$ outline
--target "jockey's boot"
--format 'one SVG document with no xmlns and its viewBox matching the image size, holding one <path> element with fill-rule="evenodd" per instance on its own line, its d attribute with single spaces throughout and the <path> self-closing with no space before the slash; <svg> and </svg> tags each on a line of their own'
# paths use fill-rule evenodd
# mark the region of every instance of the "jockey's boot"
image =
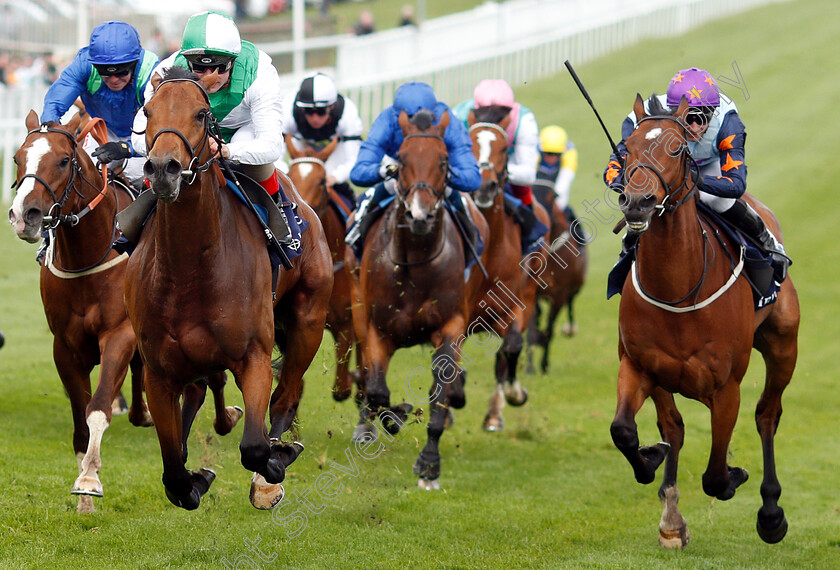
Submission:
<svg viewBox="0 0 840 570">
<path fill-rule="evenodd" d="M 364 243 L 365 236 L 373 223 L 377 219 L 383 210 L 379 204 L 385 198 L 388 194 L 381 184 L 365 192 L 364 196 L 355 212 L 354 222 L 348 230 L 345 236 L 345 242 L 353 251 L 357 259 L 361 259 Z"/>
<path fill-rule="evenodd" d="M 631 233 L 627 232 L 622 239 L 622 245 L 620 254 L 618 259 L 623 259 L 631 250 L 635 249 L 639 238 L 639 234 Z"/>
<path fill-rule="evenodd" d="M 50 243 L 49 233 L 45 231 L 46 232 L 42 232 L 42 240 L 36 253 L 36 261 L 40 267 L 42 266 Z"/>
<path fill-rule="evenodd" d="M 757 242 L 763 251 L 770 256 L 775 278 L 777 282 L 781 283 L 787 275 L 787 268 L 792 262 L 786 253 L 784 247 L 769 230 L 760 215 L 743 199 L 737 199 L 731 208 L 721 213 L 724 218 Z"/>
<path fill-rule="evenodd" d="M 460 195 L 454 190 L 448 201 L 452 206 L 453 213 L 456 216 L 458 225 L 463 229 L 462 237 L 472 245 L 473 249 L 476 245 L 477 233 L 477 229 L 471 218 L 466 208 L 466 205 Z M 468 259 L 471 254 L 471 248 L 465 243 L 465 251 Z"/>
</svg>

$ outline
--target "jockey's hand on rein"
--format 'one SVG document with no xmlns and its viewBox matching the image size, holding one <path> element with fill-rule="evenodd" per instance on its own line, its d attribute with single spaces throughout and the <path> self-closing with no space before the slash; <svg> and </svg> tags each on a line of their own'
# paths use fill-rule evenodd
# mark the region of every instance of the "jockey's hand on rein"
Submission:
<svg viewBox="0 0 840 570">
<path fill-rule="evenodd" d="M 107 164 L 112 161 L 125 159 L 133 156 L 133 153 L 129 144 L 125 142 L 108 142 L 96 148 L 91 156 L 103 164 Z"/>
<path fill-rule="evenodd" d="M 398 176 L 399 166 L 396 164 L 389 164 L 382 167 L 381 174 L 384 179 L 396 178 Z"/>
</svg>

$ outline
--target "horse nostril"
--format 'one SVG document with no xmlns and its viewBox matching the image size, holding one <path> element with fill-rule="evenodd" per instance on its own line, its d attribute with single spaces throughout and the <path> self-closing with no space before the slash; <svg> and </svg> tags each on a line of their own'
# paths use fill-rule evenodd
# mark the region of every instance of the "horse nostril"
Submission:
<svg viewBox="0 0 840 570">
<path fill-rule="evenodd" d="M 619 194 L 618 199 L 618 204 L 621 209 L 626 209 L 628 206 L 629 200 L 626 195 L 622 193 L 623 194 Z"/>
<path fill-rule="evenodd" d="M 153 178 L 155 173 L 155 169 L 153 164 L 151 160 L 147 160 L 144 164 L 143 169 L 144 176 L 147 178 Z"/>
<path fill-rule="evenodd" d="M 183 170 L 181 163 L 174 159 L 172 159 L 167 162 L 165 169 L 165 174 L 172 176 L 180 176 Z"/>
<path fill-rule="evenodd" d="M 641 206 L 645 209 L 649 209 L 653 208 L 656 204 L 657 200 L 655 195 L 651 194 L 646 194 L 641 201 Z"/>
<path fill-rule="evenodd" d="M 23 218 L 25 223 L 30 226 L 40 225 L 43 219 L 43 213 L 40 209 L 36 208 L 32 208 L 27 210 L 24 214 Z"/>
</svg>

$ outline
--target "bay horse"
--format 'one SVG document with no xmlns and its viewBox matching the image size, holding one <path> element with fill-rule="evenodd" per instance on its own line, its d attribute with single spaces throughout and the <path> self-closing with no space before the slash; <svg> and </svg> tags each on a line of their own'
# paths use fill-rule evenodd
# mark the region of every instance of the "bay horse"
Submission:
<svg viewBox="0 0 840 570">
<path fill-rule="evenodd" d="M 143 372 L 133 332 L 125 310 L 123 288 L 127 256 L 118 254 L 110 246 L 117 236 L 115 215 L 133 200 L 124 186 L 106 181 L 104 165 L 101 174 L 81 145 L 88 131 L 76 137 L 80 117 L 76 115 L 64 126 L 54 122 L 41 124 L 34 109 L 25 118 L 28 135 L 13 157 L 17 167 L 16 194 L 8 217 L 19 239 L 32 243 L 38 242 L 45 227 L 51 232 L 51 244 L 40 273 L 40 291 L 46 319 L 53 336 L 53 356 L 57 371 L 70 401 L 74 426 L 73 443 L 80 473 L 70 492 L 79 495 L 77 512 L 92 513 L 95 509 L 92 497 L 103 497 L 103 487 L 98 475 L 101 465 L 100 452 L 103 434 L 110 424 L 112 416 L 112 402 L 119 392 L 130 366 L 132 373 L 132 398 L 129 419 L 136 426 L 151 426 L 151 418 L 143 400 Z M 96 390 L 91 394 L 91 373 L 98 364 L 100 368 Z"/>
<path fill-rule="evenodd" d="M 285 138 L 290 157 L 288 176 L 302 197 L 317 214 L 322 223 L 332 258 L 334 274 L 334 282 L 325 326 L 333 335 L 336 353 L 336 375 L 332 391 L 333 398 L 337 401 L 344 401 L 351 395 L 354 382 L 362 390 L 362 375 L 359 369 L 351 373 L 349 367 L 353 346 L 356 345 L 357 368 L 361 368 L 361 355 L 355 340 L 351 306 L 350 272 L 345 262 L 345 223 L 333 204 L 334 200 L 344 204 L 327 183 L 326 162 L 338 144 L 338 137 L 321 150 L 310 147 L 301 141 L 301 148 L 297 147 L 292 136 L 286 134 Z"/>
<path fill-rule="evenodd" d="M 467 120 L 474 154 L 478 162 L 482 179 L 480 187 L 472 197 L 488 223 L 489 233 L 483 258 L 489 277 L 474 271 L 470 281 L 470 333 L 485 330 L 498 336 L 500 346 L 496 353 L 495 373 L 497 382 L 482 427 L 488 431 L 500 431 L 505 426 L 502 412 L 506 401 L 515 406 L 522 406 L 527 400 L 527 391 L 517 379 L 517 363 L 523 347 L 523 335 L 535 303 L 537 283 L 522 270 L 521 228 L 512 215 L 505 211 L 504 188 L 508 182 L 507 169 L 509 144 L 507 130 L 511 117 L 507 115 L 499 121 L 479 115 L 485 109 L 471 110 Z M 534 213 L 548 226 L 548 215 L 540 208 Z"/>
<path fill-rule="evenodd" d="M 152 79 L 154 93 L 143 109 L 148 118 L 146 134 L 148 158 L 143 170 L 157 199 L 157 208 L 149 218 L 127 268 L 126 304 L 146 369 L 147 400 L 156 425 L 163 461 L 163 483 L 170 502 L 185 509 L 196 509 L 216 475 L 211 469 L 187 471 L 180 398 L 197 378 L 230 370 L 243 395 L 245 411 L 244 428 L 240 449 L 242 465 L 253 472 L 250 500 L 255 507 L 269 509 L 282 499 L 285 470 L 297 457 L 304 446 L 296 442 L 283 443 L 280 436 L 292 426 L 302 392 L 302 378 L 320 344 L 332 283 L 332 269 L 323 231 L 315 213 L 303 202 L 284 176 L 281 180 L 289 199 L 297 204 L 297 215 L 309 223 L 294 269 L 281 271 L 276 289 L 272 291 L 272 272 L 261 225 L 248 208 L 226 189 L 209 143 L 213 123 L 207 91 L 218 76 L 215 72 L 199 81 L 193 73 L 176 67 Z M 272 393 L 272 352 L 275 342 L 284 356 L 276 390 Z M 267 430 L 265 418 L 270 405 L 271 431 Z"/>
<path fill-rule="evenodd" d="M 673 398 L 674 392 L 703 403 L 711 410 L 712 445 L 708 465 L 701 479 L 705 494 L 728 501 L 749 475 L 744 469 L 727 465 L 727 454 L 740 403 L 740 383 L 748 367 L 752 347 L 762 353 L 766 367 L 765 386 L 754 415 L 762 444 L 764 475 L 760 490 L 763 504 L 758 513 L 757 532 L 766 543 L 780 542 L 787 532 L 787 521 L 778 502 L 782 490 L 776 474 L 773 440 L 782 412 L 781 397 L 793 374 L 797 356 L 797 337 L 800 314 L 797 293 L 790 277 L 783 281 L 776 302 L 755 311 L 751 285 L 737 273 L 743 262 L 742 246 L 720 236 L 716 227 L 698 212 L 691 156 L 688 152 L 685 117 L 689 107 L 684 97 L 674 113 L 663 110 L 648 115 L 638 94 L 634 106 L 638 127 L 627 140 L 626 185 L 618 199 L 630 232 L 639 235 L 635 265 L 623 286 L 619 311 L 619 359 L 617 410 L 610 429 L 614 443 L 632 465 L 637 482 L 652 483 L 657 466 L 665 461 L 665 471 L 658 495 L 664 507 L 659 529 L 659 542 L 666 547 L 684 547 L 689 539 L 687 524 L 678 508 L 677 463 L 684 436 L 684 425 Z M 635 416 L 648 396 L 655 402 L 659 429 L 665 441 L 653 446 L 639 446 Z M 749 200 L 775 234 L 782 237 L 775 215 L 751 196 Z"/>
<path fill-rule="evenodd" d="M 549 366 L 549 350 L 554 334 L 556 320 L 565 307 L 568 319 L 563 325 L 561 331 L 567 337 L 575 336 L 577 329 L 573 306 L 574 300 L 584 284 L 588 263 L 588 251 L 583 240 L 577 241 L 583 236 L 575 235 L 581 230 L 571 227 L 562 209 L 558 208 L 551 198 L 542 204 L 551 212 L 551 219 L 549 243 L 553 254 L 546 256 L 547 264 L 541 275 L 546 286 L 537 289 L 537 299 L 533 316 L 529 323 L 527 336 L 528 346 L 526 351 L 529 373 L 533 372 L 532 356 L 533 346 L 540 346 L 543 350 L 541 365 L 542 372 L 547 373 Z M 547 305 L 547 313 L 543 329 L 539 328 L 542 315 L 542 304 Z M 553 186 L 547 196 L 554 196 Z"/>
<path fill-rule="evenodd" d="M 360 411 L 360 422 L 353 435 L 357 443 L 377 437 L 368 423 L 377 413 L 386 431 L 396 433 L 411 407 L 407 404 L 392 407 L 386 377 L 390 359 L 398 348 L 431 343 L 435 349 L 432 367 L 433 381 L 429 395 L 430 415 L 427 427 L 427 440 L 414 465 L 414 473 L 419 476 L 418 486 L 426 490 L 439 489 L 440 463 L 439 442 L 450 407 L 464 407 L 463 374 L 457 364 L 460 357 L 458 344 L 465 334 L 470 311 L 467 293 L 464 246 L 454 222 L 444 210 L 448 157 L 444 136 L 451 117 L 446 112 L 436 125 L 434 113 L 419 110 L 410 120 L 403 111 L 398 119 L 404 138 L 399 150 L 396 198 L 381 217 L 372 224 L 354 280 L 358 304 L 354 303 L 354 322 L 363 353 L 365 369 L 365 398 Z M 470 206 L 479 232 L 485 240 L 488 227 L 469 199 L 463 196 Z M 353 265 L 356 258 L 349 252 L 346 259 Z M 406 391 L 413 393 L 407 378 Z"/>
</svg>

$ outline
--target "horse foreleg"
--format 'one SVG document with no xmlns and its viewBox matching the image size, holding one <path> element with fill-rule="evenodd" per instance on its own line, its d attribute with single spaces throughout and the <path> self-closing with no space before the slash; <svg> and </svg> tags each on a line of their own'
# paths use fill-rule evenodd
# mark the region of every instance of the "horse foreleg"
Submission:
<svg viewBox="0 0 840 570">
<path fill-rule="evenodd" d="M 363 346 L 366 373 L 364 387 L 364 399 L 359 411 L 359 421 L 354 430 L 352 437 L 353 442 L 374 442 L 378 437 L 377 431 L 371 421 L 382 409 L 390 409 L 390 391 L 386 382 L 386 378 L 388 367 L 394 348 L 388 339 L 383 336 L 374 325 L 370 322 Z"/>
<path fill-rule="evenodd" d="M 143 363 L 138 351 L 136 351 L 130 362 L 132 393 L 132 399 L 129 411 L 129 421 L 134 425 L 140 427 L 149 427 L 153 425 L 152 419 L 144 399 L 144 379 L 143 375 L 144 369 Z"/>
<path fill-rule="evenodd" d="M 540 335 L 539 326 L 539 320 L 541 311 L 539 299 L 536 299 L 534 309 L 528 323 L 526 337 L 526 344 L 525 348 L 526 358 L 526 374 L 534 375 L 536 371 L 533 364 L 533 347 L 539 344 Z"/>
<path fill-rule="evenodd" d="M 619 370 L 617 393 L 617 411 L 610 428 L 612 438 L 615 445 L 627 459 L 634 471 L 635 478 L 639 483 L 648 484 L 654 480 L 656 471 L 668 452 L 669 446 L 665 441 L 649 447 L 640 447 L 635 417 L 644 402 L 653 390 L 653 384 L 634 367 L 627 357 L 622 357 Z"/>
<path fill-rule="evenodd" d="M 215 415 L 213 425 L 217 434 L 221 436 L 227 435 L 239 421 L 243 414 L 243 410 L 238 406 L 225 406 L 224 389 L 226 382 L 226 373 L 223 371 L 207 377 L 207 382 L 214 396 L 214 407 Z"/>
<path fill-rule="evenodd" d="M 677 474 L 679 453 L 684 442 L 684 426 L 682 418 L 677 408 L 672 394 L 660 388 L 655 388 L 651 396 L 655 404 L 657 413 L 657 423 L 661 436 L 671 447 L 665 460 L 663 479 L 658 494 L 663 507 L 663 511 L 659 526 L 659 543 L 666 548 L 684 548 L 688 543 L 690 537 L 686 521 L 680 512 L 678 506 L 680 494 L 677 485 Z"/>
<path fill-rule="evenodd" d="M 782 413 L 781 397 L 793 374 L 797 357 L 797 341 L 798 319 L 777 319 L 775 311 L 768 320 L 757 332 L 755 339 L 755 346 L 763 355 L 766 367 L 765 386 L 756 408 L 755 419 L 762 443 L 764 474 L 760 490 L 763 504 L 758 513 L 757 531 L 762 540 L 769 543 L 777 543 L 783 539 L 787 531 L 788 524 L 782 508 L 778 506 L 778 500 L 781 494 L 781 488 L 776 472 L 774 446 L 774 438 Z M 784 303 L 787 298 L 780 298 L 779 303 Z M 787 305 L 779 305 L 773 311 L 781 308 Z M 798 309 L 794 314 L 798 316 Z"/>
<path fill-rule="evenodd" d="M 188 459 L 188 451 L 187 444 L 192 425 L 199 410 L 206 399 L 207 381 L 205 377 L 185 386 L 183 390 L 183 399 L 181 409 L 182 441 L 182 459 L 185 464 Z"/>
<path fill-rule="evenodd" d="M 163 462 L 163 474 L 162 479 L 168 499 L 175 505 L 188 510 L 194 510 L 199 506 L 201 498 L 207 491 L 216 475 L 212 470 L 203 468 L 197 471 L 187 471 L 183 460 L 181 407 L 179 402 L 181 391 L 175 389 L 164 380 L 151 372 L 147 367 L 145 373 L 148 405 L 156 426 Z"/>
<path fill-rule="evenodd" d="M 547 373 L 549 366 L 549 351 L 555 328 L 556 321 L 562 309 L 562 305 L 557 303 L 553 297 L 550 302 L 550 303 L 545 332 L 541 336 L 541 345 L 544 350 L 543 359 L 541 365 L 543 373 Z"/>
<path fill-rule="evenodd" d="M 748 472 L 741 468 L 727 466 L 727 455 L 740 404 L 740 385 L 734 378 L 730 378 L 728 382 L 719 390 L 713 396 L 710 403 L 711 413 L 712 443 L 708 466 L 702 477 L 703 490 L 706 494 L 722 500 L 727 500 L 733 497 L 737 488 L 748 479 Z"/>
<path fill-rule="evenodd" d="M 335 401 L 341 402 L 347 399 L 352 393 L 353 379 L 350 375 L 349 371 L 349 367 L 353 342 L 352 323 L 340 323 L 331 330 L 333 334 L 336 354 L 336 375 L 332 391 L 332 395 Z"/>
</svg>

